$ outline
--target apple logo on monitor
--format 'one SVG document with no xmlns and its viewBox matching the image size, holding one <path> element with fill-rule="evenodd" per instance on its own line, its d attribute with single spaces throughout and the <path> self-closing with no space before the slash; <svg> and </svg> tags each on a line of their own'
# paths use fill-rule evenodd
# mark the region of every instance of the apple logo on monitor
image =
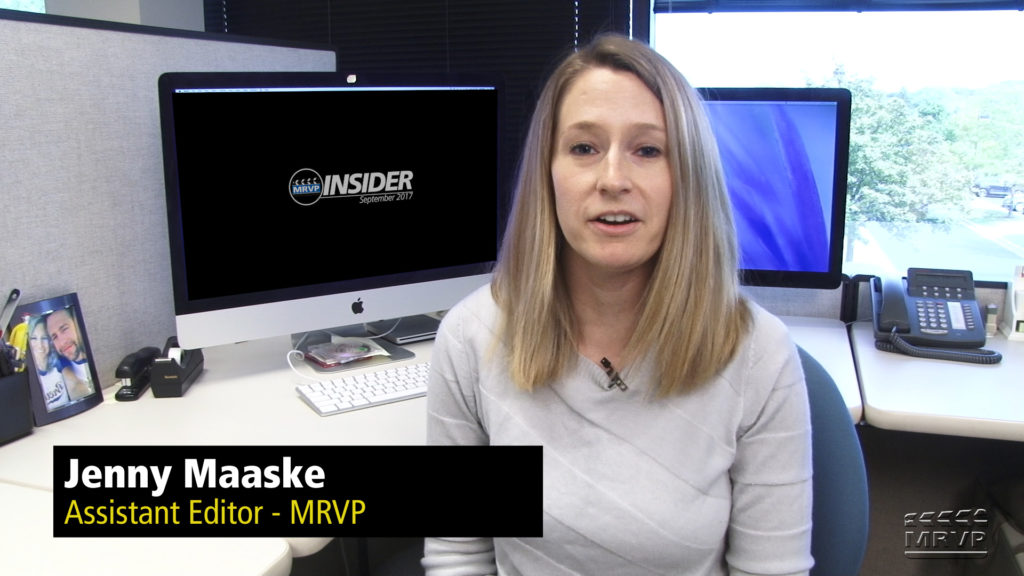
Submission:
<svg viewBox="0 0 1024 576">
<path fill-rule="evenodd" d="M 364 308 L 363 303 L 359 297 L 358 299 L 351 304 L 351 309 L 354 314 L 360 314 L 364 312 Z"/>
</svg>

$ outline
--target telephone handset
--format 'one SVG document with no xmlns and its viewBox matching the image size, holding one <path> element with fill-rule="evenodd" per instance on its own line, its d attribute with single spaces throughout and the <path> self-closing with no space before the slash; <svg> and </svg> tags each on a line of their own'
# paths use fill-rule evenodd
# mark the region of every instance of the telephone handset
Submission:
<svg viewBox="0 0 1024 576">
<path fill-rule="evenodd" d="M 975 297 L 973 276 L 970 271 L 937 269 L 909 268 L 906 280 L 899 278 L 873 278 L 871 291 L 876 349 L 927 358 L 943 359 L 993 365 L 1001 361 L 1001 354 L 981 348 L 986 340 L 984 321 Z"/>
</svg>

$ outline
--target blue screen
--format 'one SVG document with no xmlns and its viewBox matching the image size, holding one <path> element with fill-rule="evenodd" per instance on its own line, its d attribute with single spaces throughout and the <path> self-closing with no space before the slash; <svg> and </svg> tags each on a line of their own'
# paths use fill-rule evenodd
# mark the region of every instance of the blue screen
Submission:
<svg viewBox="0 0 1024 576">
<path fill-rule="evenodd" d="M 709 117 L 719 148 L 727 187 L 732 201 L 742 270 L 825 274 L 837 277 L 842 245 L 842 212 L 845 208 L 846 159 L 848 152 L 848 116 L 844 130 L 839 103 L 830 101 L 803 101 L 794 99 L 764 100 L 731 99 L 716 92 L 716 97 L 725 98 L 706 102 Z"/>
</svg>

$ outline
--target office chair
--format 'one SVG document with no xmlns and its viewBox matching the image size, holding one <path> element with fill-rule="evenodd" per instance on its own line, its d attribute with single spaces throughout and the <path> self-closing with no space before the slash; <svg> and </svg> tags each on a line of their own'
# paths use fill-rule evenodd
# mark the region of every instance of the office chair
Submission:
<svg viewBox="0 0 1024 576">
<path fill-rule="evenodd" d="M 866 473 L 862 450 L 845 401 L 828 372 L 811 355 L 801 348 L 799 352 L 807 384 L 812 430 L 813 469 L 812 552 L 815 562 L 810 576 L 856 576 L 860 570 L 867 544 L 869 507 Z"/>
<path fill-rule="evenodd" d="M 360 573 L 369 576 L 421 576 L 425 573 L 420 561 L 423 555 L 424 543 L 423 538 L 381 538 L 369 539 L 363 538 L 359 544 L 360 550 Z"/>
</svg>

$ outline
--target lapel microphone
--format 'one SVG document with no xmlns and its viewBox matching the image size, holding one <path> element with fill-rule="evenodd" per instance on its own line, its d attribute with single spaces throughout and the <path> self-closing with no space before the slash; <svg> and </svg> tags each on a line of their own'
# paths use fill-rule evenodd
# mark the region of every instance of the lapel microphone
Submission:
<svg viewBox="0 0 1024 576">
<path fill-rule="evenodd" d="M 610 390 L 615 387 L 619 388 L 622 391 L 626 391 L 628 387 L 619 374 L 613 367 L 610 361 L 603 356 L 600 362 L 610 381 L 606 388 Z"/>
</svg>

